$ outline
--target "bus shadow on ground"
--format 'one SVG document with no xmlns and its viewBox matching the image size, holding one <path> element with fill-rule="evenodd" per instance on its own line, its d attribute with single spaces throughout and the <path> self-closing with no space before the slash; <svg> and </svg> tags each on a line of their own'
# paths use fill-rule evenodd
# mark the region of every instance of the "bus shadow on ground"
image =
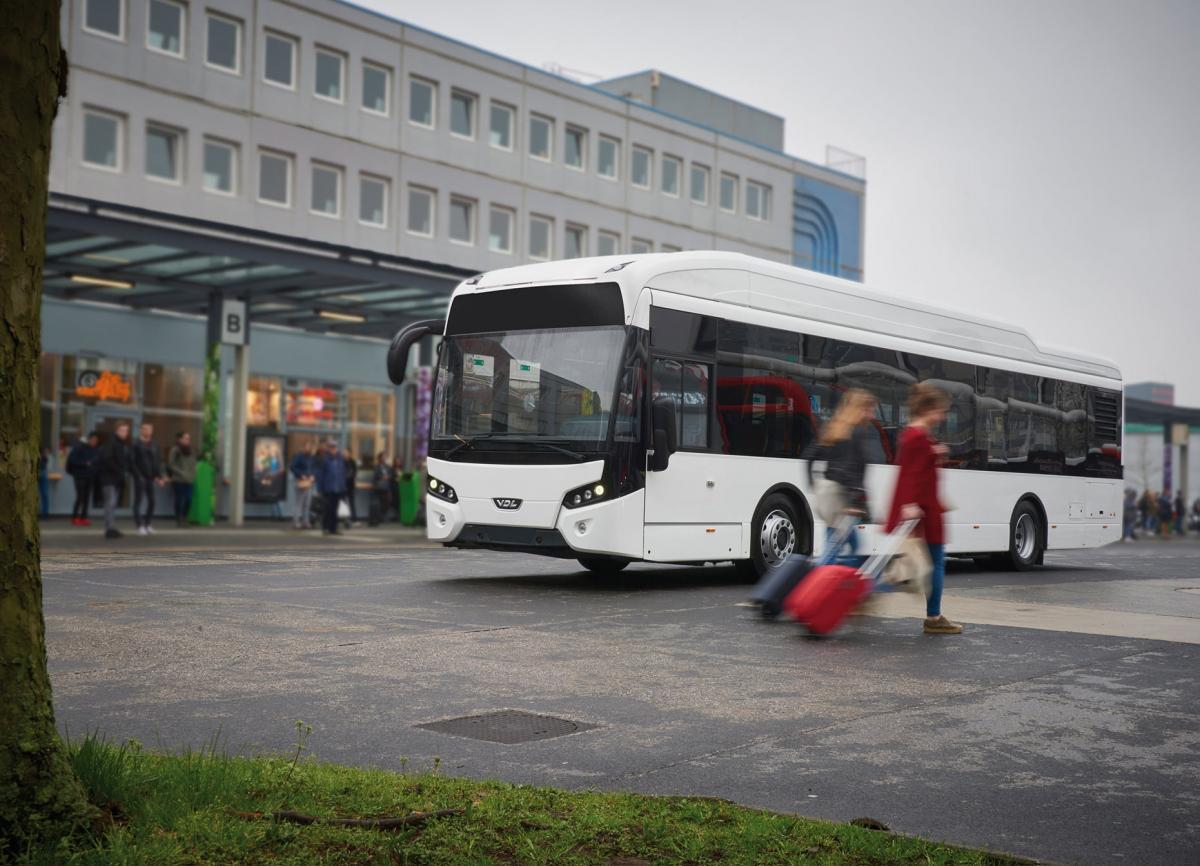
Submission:
<svg viewBox="0 0 1200 866">
<path fill-rule="evenodd" d="M 725 587 L 743 587 L 748 595 L 753 586 L 732 566 L 658 566 L 632 565 L 626 570 L 610 576 L 600 576 L 578 567 L 564 566 L 560 572 L 535 574 L 525 573 L 504 575 L 459 577 L 439 581 L 439 583 L 482 589 L 496 589 L 508 587 L 600 593 L 666 591 L 677 591 Z"/>
</svg>

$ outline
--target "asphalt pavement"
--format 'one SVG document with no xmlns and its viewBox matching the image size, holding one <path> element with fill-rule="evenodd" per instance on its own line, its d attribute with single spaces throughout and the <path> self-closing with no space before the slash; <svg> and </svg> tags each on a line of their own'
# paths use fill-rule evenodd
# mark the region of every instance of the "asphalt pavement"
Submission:
<svg viewBox="0 0 1200 866">
<path fill-rule="evenodd" d="M 748 590 L 730 567 L 632 567 L 615 579 L 591 577 L 571 561 L 433 548 L 412 532 L 388 528 L 327 539 L 261 527 L 252 543 L 228 530 L 176 530 L 109 543 L 54 526 L 45 533 L 44 570 L 50 665 L 60 726 L 76 737 L 91 730 L 172 750 L 220 736 L 230 751 L 282 752 L 293 742 L 295 719 L 313 724 L 310 751 L 323 760 L 396 769 L 429 767 L 438 756 L 446 773 L 559 786 L 724 797 L 741 803 L 838 820 L 872 816 L 898 831 L 1066 864 L 1194 864 L 1200 843 L 1200 542 L 1158 541 L 1047 556 L 1047 567 L 1024 574 L 986 572 L 969 563 L 951 563 L 944 611 L 969 623 L 962 637 L 924 636 L 912 600 L 898 598 L 829 639 L 810 639 L 788 623 L 765 624 L 740 605 Z M 582 723 L 576 734 L 504 745 L 417 726 L 501 709 L 523 710 Z"/>
</svg>

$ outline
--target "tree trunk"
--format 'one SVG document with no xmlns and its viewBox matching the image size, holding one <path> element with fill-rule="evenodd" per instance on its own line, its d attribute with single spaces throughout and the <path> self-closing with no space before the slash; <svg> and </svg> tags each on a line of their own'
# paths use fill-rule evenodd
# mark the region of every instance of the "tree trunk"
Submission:
<svg viewBox="0 0 1200 866">
<path fill-rule="evenodd" d="M 31 842 L 64 834 L 87 819 L 89 810 L 85 795 L 68 762 L 56 730 L 47 668 L 41 585 L 36 468 L 40 439 L 39 388 L 40 314 L 50 154 L 51 129 L 60 96 L 65 93 L 66 61 L 60 45 L 60 0 L 23 0 L 4 4 L 0 41 L 0 857 Z"/>
</svg>

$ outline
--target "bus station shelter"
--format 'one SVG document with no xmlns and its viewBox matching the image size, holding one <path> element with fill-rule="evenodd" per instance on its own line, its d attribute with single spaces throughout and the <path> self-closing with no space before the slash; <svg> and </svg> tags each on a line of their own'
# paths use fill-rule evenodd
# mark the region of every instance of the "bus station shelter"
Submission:
<svg viewBox="0 0 1200 866">
<path fill-rule="evenodd" d="M 246 479 L 245 434 L 252 345 L 263 363 L 279 376 L 279 390 L 287 390 L 291 369 L 308 369 L 307 379 L 338 379 L 379 389 L 391 388 L 379 361 L 391 336 L 409 322 L 443 316 L 454 287 L 472 272 L 451 266 L 61 194 L 50 194 L 44 274 L 43 343 L 57 350 L 59 370 L 43 377 L 43 440 L 66 449 L 91 421 L 71 421 L 64 402 L 78 398 L 122 413 L 146 376 L 121 359 L 136 356 L 136 369 L 156 367 L 155 346 L 161 347 L 161 366 L 169 365 L 185 339 L 191 370 L 203 369 L 213 331 L 207 324 L 229 299 L 243 304 L 246 325 L 232 349 L 233 388 L 223 388 L 223 434 L 229 441 L 223 473 L 230 487 L 227 512 L 233 523 L 241 522 Z M 411 439 L 415 414 L 400 407 L 396 415 L 393 440 Z M 70 377 L 85 366 L 71 352 L 102 360 L 88 366 L 90 391 Z M 60 323 L 66 321 L 90 323 L 69 329 Z M 100 377 L 114 386 L 96 391 Z M 333 417 L 320 420 L 318 426 L 339 423 Z"/>
</svg>

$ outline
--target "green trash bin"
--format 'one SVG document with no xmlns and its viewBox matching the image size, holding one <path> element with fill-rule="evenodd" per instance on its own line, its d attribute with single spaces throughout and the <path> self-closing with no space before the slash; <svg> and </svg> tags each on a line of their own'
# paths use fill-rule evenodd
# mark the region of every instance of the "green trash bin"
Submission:
<svg viewBox="0 0 1200 866">
<path fill-rule="evenodd" d="M 422 492 L 422 477 L 420 472 L 406 472 L 401 474 L 397 482 L 400 521 L 403 525 L 412 526 L 416 524 L 418 516 Z"/>
</svg>

